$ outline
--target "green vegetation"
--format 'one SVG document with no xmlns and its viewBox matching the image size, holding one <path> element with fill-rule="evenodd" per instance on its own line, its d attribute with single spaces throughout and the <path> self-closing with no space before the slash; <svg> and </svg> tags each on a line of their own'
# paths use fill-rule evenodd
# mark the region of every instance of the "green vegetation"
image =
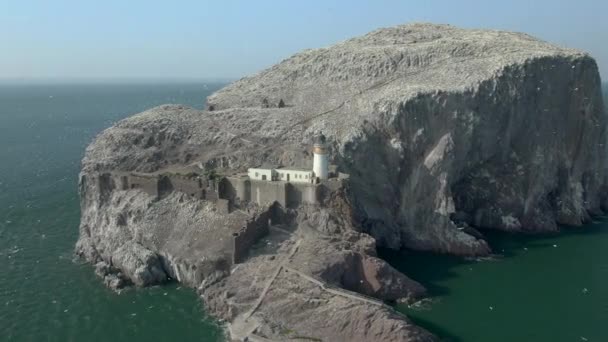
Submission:
<svg viewBox="0 0 608 342">
<path fill-rule="evenodd" d="M 192 171 L 188 173 L 185 176 L 190 179 L 199 177 L 199 173 Z"/>
<path fill-rule="evenodd" d="M 292 330 L 287 328 L 283 328 L 280 333 L 280 334 L 285 336 L 286 335 L 294 334 L 296 332 Z"/>
<path fill-rule="evenodd" d="M 214 180 L 220 177 L 220 175 L 216 173 L 217 172 L 213 169 L 209 170 L 205 170 L 204 173 L 204 175 L 208 178 L 206 179 Z"/>
</svg>

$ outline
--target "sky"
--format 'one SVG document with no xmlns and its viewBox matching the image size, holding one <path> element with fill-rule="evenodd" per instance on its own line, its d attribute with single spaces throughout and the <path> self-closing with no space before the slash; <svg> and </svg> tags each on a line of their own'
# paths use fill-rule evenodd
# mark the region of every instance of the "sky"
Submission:
<svg viewBox="0 0 608 342">
<path fill-rule="evenodd" d="M 510 0 L 506 1 L 440 0 L 395 1 L 387 0 L 364 1 L 352 0 L 277 0 L 167 1 L 141 0 L 67 1 L 0 0 L 0 79 L 40 80 L 119 79 L 234 79 L 259 71 L 303 49 L 323 47 L 378 28 L 413 22 L 443 23 L 468 28 L 491 28 L 524 32 L 559 45 L 586 51 L 596 58 L 604 80 L 608 79 L 608 0 Z"/>
</svg>

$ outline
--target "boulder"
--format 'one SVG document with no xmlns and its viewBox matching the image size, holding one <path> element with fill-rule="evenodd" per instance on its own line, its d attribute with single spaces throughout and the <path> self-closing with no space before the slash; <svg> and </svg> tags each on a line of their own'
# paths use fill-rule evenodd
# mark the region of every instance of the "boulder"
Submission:
<svg viewBox="0 0 608 342">
<path fill-rule="evenodd" d="M 147 286 L 154 285 L 166 282 L 168 277 L 163 268 L 161 260 L 157 254 L 137 243 L 132 241 L 127 241 L 124 245 L 116 250 L 112 256 L 112 264 L 117 268 L 123 271 L 126 277 L 132 281 L 135 285 L 142 286 Z"/>
</svg>

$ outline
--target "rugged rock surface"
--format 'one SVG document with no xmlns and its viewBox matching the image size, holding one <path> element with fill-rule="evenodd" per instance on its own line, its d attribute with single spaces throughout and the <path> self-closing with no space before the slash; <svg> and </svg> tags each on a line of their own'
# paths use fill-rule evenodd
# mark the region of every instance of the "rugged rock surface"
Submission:
<svg viewBox="0 0 608 342">
<path fill-rule="evenodd" d="M 485 244 L 456 230 L 449 218 L 450 213 L 462 211 L 470 215 L 472 223 L 480 227 L 517 231 L 555 231 L 558 223 L 579 225 L 602 208 L 601 193 L 605 183 L 606 151 L 606 117 L 602 103 L 600 80 L 594 60 L 582 52 L 560 48 L 519 33 L 481 30 L 464 30 L 449 26 L 415 24 L 379 30 L 328 48 L 303 51 L 258 74 L 233 83 L 210 97 L 208 102 L 227 114 L 255 106 L 259 98 L 284 99 L 291 108 L 281 110 L 282 118 L 272 112 L 265 115 L 269 129 L 257 140 L 266 145 L 264 138 L 274 143 L 267 151 L 278 159 L 287 151 L 273 146 L 297 145 L 314 131 L 321 130 L 334 141 L 334 161 L 350 174 L 359 207 L 366 219 L 366 228 L 381 244 L 464 254 L 483 254 L 488 251 Z"/>
<path fill-rule="evenodd" d="M 161 261 L 157 254 L 147 249 L 137 242 L 128 241 L 113 252 L 111 261 L 115 268 L 126 271 L 126 277 L 132 281 L 136 286 L 147 286 L 159 284 L 164 282 L 168 279 L 168 275 L 164 271 Z"/>
<path fill-rule="evenodd" d="M 80 181 L 82 216 L 77 253 L 92 262 L 119 269 L 127 280 L 142 285 L 162 282 L 167 276 L 198 288 L 212 314 L 232 322 L 233 336 L 246 336 L 251 330 L 278 341 L 294 335 L 335 340 L 433 340 L 431 335 L 385 307 L 334 292 L 337 287 L 386 300 L 421 296 L 424 288 L 375 257 L 375 244 L 465 255 L 487 255 L 491 248 L 472 227 L 531 232 L 556 231 L 559 224 L 579 225 L 608 208 L 606 192 L 606 121 L 597 66 L 591 57 L 579 51 L 560 48 L 519 33 L 482 30 L 465 30 L 446 25 L 416 24 L 378 30 L 327 48 L 303 51 L 258 74 L 237 81 L 209 97 L 206 106 L 214 111 L 200 111 L 177 105 L 160 106 L 124 120 L 100 134 L 86 150 Z M 177 193 L 158 199 L 138 190 L 121 187 L 117 173 L 134 171 L 152 173 L 198 164 L 203 170 L 229 174 L 264 164 L 311 167 L 310 140 L 320 130 L 331 141 L 331 161 L 350 176 L 348 189 L 318 208 L 294 208 L 286 232 L 276 232 L 242 264 L 233 267 L 225 253 L 223 227 L 252 213 L 239 210 L 227 215 L 216 212 L 212 204 Z M 269 105 L 284 101 L 285 107 L 260 106 L 264 98 Z"/>
</svg>

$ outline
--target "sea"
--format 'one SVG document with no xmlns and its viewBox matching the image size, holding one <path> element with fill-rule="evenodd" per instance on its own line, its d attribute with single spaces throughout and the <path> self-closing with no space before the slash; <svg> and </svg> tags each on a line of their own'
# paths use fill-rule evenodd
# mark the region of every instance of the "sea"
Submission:
<svg viewBox="0 0 608 342">
<path fill-rule="evenodd" d="M 220 323 L 207 315 L 204 307 L 192 289 L 173 284 L 142 289 L 131 289 L 118 294 L 106 289 L 95 275 L 91 266 L 74 259 L 73 252 L 78 235 L 79 209 L 77 177 L 85 148 L 99 132 L 121 119 L 160 104 L 177 103 L 202 109 L 206 96 L 224 85 L 217 82 L 190 81 L 186 82 L 138 83 L 0 84 L 0 341 L 224 341 L 225 337 Z M 409 251 L 380 250 L 380 256 L 428 288 L 430 298 L 413 306 L 399 305 L 395 308 L 447 341 L 558 341 L 608 341 L 608 218 L 597 218 L 595 222 L 580 228 L 565 228 L 562 234 L 547 236 L 525 236 L 485 232 L 493 248 L 500 256 L 489 259 L 467 259 Z"/>
</svg>

